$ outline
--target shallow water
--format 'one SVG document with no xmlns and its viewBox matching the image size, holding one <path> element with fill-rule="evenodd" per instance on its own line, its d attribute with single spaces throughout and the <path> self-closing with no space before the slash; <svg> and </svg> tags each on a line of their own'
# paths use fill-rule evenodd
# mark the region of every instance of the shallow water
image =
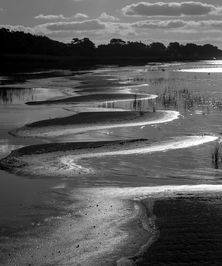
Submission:
<svg viewBox="0 0 222 266">
<path fill-rule="evenodd" d="M 221 62 L 211 61 L 190 63 L 155 64 L 139 67 L 111 67 L 98 69 L 87 72 L 56 72 L 24 74 L 18 83 L 12 78 L 2 77 L 0 89 L 0 159 L 8 156 L 13 150 L 35 144 L 36 145 L 13 154 L 2 161 L 1 166 L 6 171 L 0 171 L 0 186 L 5 193 L 1 193 L 0 222 L 2 235 L 1 240 L 1 252 L 3 260 L 12 265 L 17 260 L 20 264 L 29 263 L 75 265 L 79 262 L 83 265 L 97 265 L 106 259 L 106 266 L 121 258 L 135 255 L 145 239 L 150 237 L 149 229 L 144 231 L 135 222 L 140 212 L 139 200 L 153 197 L 157 193 L 172 196 L 169 190 L 178 193 L 211 193 L 221 191 L 222 179 L 221 115 L 222 107 L 222 87 Z M 131 122 L 132 116 L 124 117 L 125 111 L 137 113 Z M 132 140 L 134 142 L 117 143 L 113 144 L 109 141 Z M 39 105 L 27 105 L 26 102 L 37 102 L 46 100 Z M 93 120 L 87 119 L 87 112 L 94 112 Z M 133 232 L 140 232 L 144 237 L 136 237 Z M 75 115 L 82 112 L 86 112 L 77 119 Z M 78 142 L 91 142 L 88 144 L 78 144 Z M 153 116 L 144 116 L 148 112 Z M 75 142 L 77 146 L 73 144 L 61 144 Z M 129 229 L 133 236 L 129 236 Z M 39 249 L 35 250 L 37 244 Z M 136 200 L 136 204 L 131 203 Z"/>
</svg>

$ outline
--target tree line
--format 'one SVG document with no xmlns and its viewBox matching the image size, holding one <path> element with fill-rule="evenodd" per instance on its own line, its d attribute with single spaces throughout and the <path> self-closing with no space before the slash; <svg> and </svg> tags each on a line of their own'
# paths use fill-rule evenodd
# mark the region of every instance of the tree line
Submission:
<svg viewBox="0 0 222 266">
<path fill-rule="evenodd" d="M 154 42 L 150 44 L 145 44 L 139 41 L 130 41 L 126 42 L 121 39 L 113 39 L 107 44 L 103 44 L 96 46 L 90 39 L 86 38 L 81 39 L 75 38 L 69 43 L 64 43 L 53 40 L 45 36 L 34 35 L 20 31 L 11 31 L 5 28 L 0 28 L 0 39 L 1 45 L 0 54 L 14 54 L 39 55 L 62 56 L 72 56 L 95 57 L 127 57 L 132 58 L 137 57 L 146 58 L 152 60 L 181 60 L 208 59 L 217 58 L 222 56 L 222 51 L 215 46 L 210 44 L 198 45 L 193 43 L 181 44 L 177 42 L 172 42 L 167 46 L 159 42 Z"/>
</svg>

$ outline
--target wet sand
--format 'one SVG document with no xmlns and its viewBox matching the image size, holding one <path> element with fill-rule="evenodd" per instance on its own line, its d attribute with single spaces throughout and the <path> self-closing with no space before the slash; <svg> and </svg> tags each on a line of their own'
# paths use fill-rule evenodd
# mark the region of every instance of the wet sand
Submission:
<svg viewBox="0 0 222 266">
<path fill-rule="evenodd" d="M 26 242 L 26 246 L 21 246 L 16 250 L 23 237 L 21 234 L 14 244 L 15 249 L 11 251 L 10 256 L 6 253 L 2 259 L 2 263 L 9 265 L 21 264 L 78 265 L 116 265 L 120 266 L 131 265 L 220 265 L 222 260 L 221 251 L 222 247 L 221 228 L 221 218 L 222 198 L 220 188 L 216 186 L 162 188 L 160 187 L 154 188 L 105 188 L 73 190 L 67 204 L 69 211 L 69 215 L 62 214 L 61 219 L 52 220 L 47 226 L 51 225 L 53 230 L 48 233 L 43 225 L 36 229 Z"/>
<path fill-rule="evenodd" d="M 57 126 L 74 125 L 78 124 L 81 125 L 83 124 L 90 125 L 103 123 L 107 123 L 111 124 L 117 122 L 121 123 L 125 122 L 126 123 L 134 120 L 138 121 L 141 119 L 149 119 L 154 118 L 158 119 L 161 114 L 161 113 L 148 112 L 126 111 L 114 111 L 113 113 L 112 108 L 110 111 L 102 112 L 89 112 L 79 113 L 68 117 L 51 119 L 47 120 L 40 121 L 27 125 L 27 128 L 37 128 L 51 126 Z"/>
<path fill-rule="evenodd" d="M 220 192 L 216 195 L 193 195 L 189 196 L 165 199 L 156 201 L 153 208 L 153 213 L 156 217 L 155 223 L 159 233 L 159 237 L 142 256 L 137 261 L 137 265 L 222 265 L 222 228 L 221 226 L 222 216 L 221 212 L 222 208 L 222 197 Z M 146 204 L 146 200 L 144 200 L 144 204 Z"/>
</svg>

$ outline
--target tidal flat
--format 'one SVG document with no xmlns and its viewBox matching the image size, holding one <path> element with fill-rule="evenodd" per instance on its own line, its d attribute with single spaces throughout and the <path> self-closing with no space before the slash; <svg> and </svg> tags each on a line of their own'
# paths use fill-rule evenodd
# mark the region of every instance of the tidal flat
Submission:
<svg viewBox="0 0 222 266">
<path fill-rule="evenodd" d="M 151 64 L 144 66 L 100 67 L 86 71 L 69 71 L 55 70 L 38 73 L 23 73 L 1 78 L 0 89 L 0 213 L 0 264 L 5 265 L 197 265 L 221 265 L 222 238 L 221 234 L 222 160 L 221 134 L 222 88 L 221 61 L 213 60 L 187 63 Z"/>
</svg>

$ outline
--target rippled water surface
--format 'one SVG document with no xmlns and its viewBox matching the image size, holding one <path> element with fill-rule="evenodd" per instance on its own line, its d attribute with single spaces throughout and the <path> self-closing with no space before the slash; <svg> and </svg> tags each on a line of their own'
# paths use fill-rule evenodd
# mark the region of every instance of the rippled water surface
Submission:
<svg viewBox="0 0 222 266">
<path fill-rule="evenodd" d="M 221 114 L 222 110 L 222 75 L 220 60 L 189 63 L 153 64 L 137 67 L 109 67 L 83 72 L 57 71 L 19 75 L 15 77 L 2 77 L 0 88 L 0 156 L 1 160 L 0 183 L 0 212 L 1 255 L 4 261 L 12 264 L 16 261 L 23 263 L 56 263 L 77 265 L 77 261 L 83 265 L 97 264 L 103 258 L 107 258 L 106 265 L 123 257 L 135 254 L 138 248 L 131 241 L 126 229 L 121 231 L 121 226 L 127 226 L 138 214 L 138 208 L 130 200 L 150 197 L 151 193 L 162 193 L 166 191 L 208 191 L 220 191 L 222 180 Z M 123 241 L 129 248 L 120 254 L 118 249 Z M 144 239 L 135 236 L 135 241 L 140 246 Z M 36 243 L 40 246 L 38 251 L 34 252 Z M 142 230 L 132 225 L 133 230 Z M 98 232 L 107 232 L 102 235 Z"/>
</svg>

